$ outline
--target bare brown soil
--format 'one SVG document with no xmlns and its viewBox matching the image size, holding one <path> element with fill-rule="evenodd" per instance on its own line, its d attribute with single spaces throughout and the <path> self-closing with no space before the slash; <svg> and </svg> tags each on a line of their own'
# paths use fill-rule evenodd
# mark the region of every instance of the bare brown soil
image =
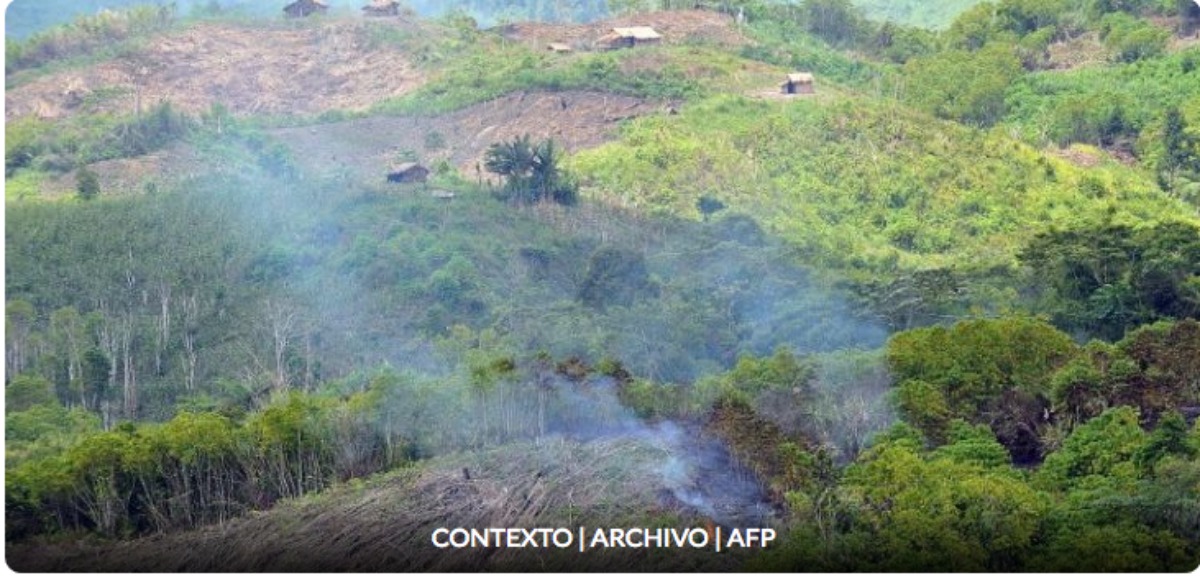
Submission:
<svg viewBox="0 0 1200 578">
<path fill-rule="evenodd" d="M 1181 24 L 1179 16 L 1166 17 L 1162 16 L 1147 18 L 1151 23 L 1172 33 L 1168 43 L 1167 49 L 1171 52 L 1176 52 L 1184 50 L 1200 44 L 1200 28 L 1195 29 L 1181 34 Z"/>
<path fill-rule="evenodd" d="M 375 117 L 322 125 L 274 130 L 271 135 L 291 148 L 300 167 L 315 172 L 340 173 L 370 181 L 383 181 L 387 167 L 407 154 L 414 154 L 420 162 L 430 167 L 443 160 L 458 168 L 466 177 L 487 179 L 486 170 L 477 171 L 477 164 L 481 166 L 484 152 L 491 144 L 527 134 L 534 140 L 550 138 L 570 152 L 597 146 L 612 138 L 621 121 L 644 115 L 666 113 L 670 105 L 627 96 L 587 91 L 559 92 L 522 92 L 510 94 L 448 114 L 432 117 Z"/>
<path fill-rule="evenodd" d="M 663 36 L 662 43 L 679 44 L 690 42 L 707 42 L 725 46 L 741 46 L 749 41 L 738 29 L 732 16 L 711 11 L 695 10 L 675 11 L 658 11 L 599 21 L 591 24 L 577 25 L 552 24 L 529 22 L 511 24 L 500 29 L 505 37 L 511 40 L 527 43 L 538 49 L 546 49 L 546 45 L 551 42 L 565 43 L 578 50 L 594 49 L 596 39 L 609 33 L 615 27 L 650 26 Z"/>
<path fill-rule="evenodd" d="M 363 22 L 343 21 L 319 26 L 283 26 L 249 29 L 229 24 L 204 24 L 151 39 L 143 50 L 86 68 L 48 74 L 6 91 L 7 119 L 31 115 L 47 118 L 62 118 L 86 106 L 91 110 L 127 112 L 164 100 L 189 113 L 199 113 L 219 102 L 235 114 L 314 114 L 329 110 L 362 110 L 380 101 L 405 94 L 420 86 L 424 81 L 403 54 L 392 48 L 372 48 Z"/>
<path fill-rule="evenodd" d="M 1100 164 L 1103 160 L 1098 154 L 1081 149 L 1076 147 L 1061 149 L 1053 149 L 1046 151 L 1052 154 L 1082 168 L 1092 168 Z"/>
<path fill-rule="evenodd" d="M 1115 146 L 1100 148 L 1073 146 L 1063 149 L 1046 149 L 1047 153 L 1072 163 L 1083 168 L 1093 168 L 1108 162 L 1114 161 L 1130 167 L 1135 166 L 1138 161 L 1128 144 L 1119 144 Z"/>
<path fill-rule="evenodd" d="M 308 572 L 337 571 L 438 571 L 505 570 L 510 571 L 733 570 L 744 558 L 743 553 L 684 549 L 642 550 L 631 549 L 593 550 L 581 555 L 577 550 L 480 548 L 461 550 L 439 550 L 430 543 L 435 528 L 544 527 L 626 527 L 657 516 L 676 521 L 670 525 L 681 529 L 704 523 L 660 499 L 662 489 L 651 469 L 663 458 L 662 452 L 625 438 L 583 444 L 550 438 L 538 446 L 515 446 L 442 458 L 435 469 L 394 473 L 363 485 L 343 487 L 219 525 L 128 541 L 85 539 L 9 544 L 5 553 L 9 566 L 20 571 L 153 571 L 166 572 L 237 571 Z"/>
<path fill-rule="evenodd" d="M 366 21 L 333 20 L 320 23 L 286 23 L 248 28 L 228 23 L 207 23 L 152 38 L 139 50 L 92 66 L 46 74 L 12 88 L 6 92 L 6 119 L 33 115 L 48 119 L 61 118 L 82 111 L 131 112 L 164 100 L 189 113 L 200 113 L 219 102 L 237 115 L 311 115 L 330 110 L 363 110 L 376 103 L 414 91 L 426 80 L 398 48 L 372 44 Z M 510 25 L 501 30 L 508 38 L 544 49 L 547 42 L 564 42 L 586 49 L 615 26 L 651 25 L 662 34 L 664 43 L 712 42 L 733 47 L 747 42 L 729 16 L 714 12 L 695 10 L 657 12 L 582 25 L 523 23 Z M 403 19 L 373 19 L 370 25 L 417 26 Z"/>
<path fill-rule="evenodd" d="M 518 92 L 451 113 L 435 116 L 371 117 L 342 122 L 271 130 L 269 134 L 290 149 L 297 166 L 307 174 L 320 177 L 336 176 L 383 184 L 389 166 L 411 154 L 430 169 L 440 161 L 447 161 L 468 178 L 489 182 L 495 177 L 482 168 L 484 152 L 491 144 L 528 134 L 533 140 L 552 139 L 569 153 L 598 146 L 614 138 L 621 121 L 652 114 L 665 114 L 675 105 L 608 93 L 584 91 Z M 176 144 L 164 150 L 137 157 L 102 161 L 87 167 L 97 174 L 104 194 L 142 193 L 150 182 L 163 186 L 201 170 L 198 153 L 186 144 Z M 76 193 L 76 170 L 42 182 L 40 194 L 48 199 Z"/>
</svg>

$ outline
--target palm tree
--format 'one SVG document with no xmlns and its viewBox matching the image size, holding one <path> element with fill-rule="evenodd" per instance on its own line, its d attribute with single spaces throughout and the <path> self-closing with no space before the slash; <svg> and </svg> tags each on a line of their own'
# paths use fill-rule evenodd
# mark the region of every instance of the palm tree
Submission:
<svg viewBox="0 0 1200 578">
<path fill-rule="evenodd" d="M 502 176 L 505 180 L 504 190 L 508 198 L 521 203 L 535 203 L 547 198 L 564 205 L 574 204 L 577 196 L 577 186 L 572 179 L 559 170 L 560 150 L 551 139 L 533 144 L 527 134 L 510 141 L 491 144 L 485 153 L 485 167 L 491 172 Z"/>
</svg>

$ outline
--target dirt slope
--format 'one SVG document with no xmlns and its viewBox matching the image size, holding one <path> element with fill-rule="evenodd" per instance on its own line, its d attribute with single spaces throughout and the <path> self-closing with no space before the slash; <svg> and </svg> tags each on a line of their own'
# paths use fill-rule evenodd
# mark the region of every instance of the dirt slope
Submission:
<svg viewBox="0 0 1200 578">
<path fill-rule="evenodd" d="M 535 139 L 551 138 L 570 152 L 597 146 L 614 137 L 621 121 L 638 116 L 664 113 L 672 105 L 599 92 L 569 91 L 515 93 L 452 113 L 431 117 L 372 117 L 343 122 L 273 130 L 268 133 L 290 149 L 298 166 L 308 174 L 318 176 L 338 175 L 368 182 L 383 182 L 387 166 L 404 154 L 413 154 L 430 167 L 444 159 L 469 178 L 489 180 L 494 174 L 476 175 L 476 163 L 481 163 L 485 149 L 493 143 L 526 134 Z M 185 143 L 177 143 L 165 149 L 138 157 L 108 160 L 88 165 L 99 177 L 102 192 L 140 194 L 150 182 L 162 187 L 205 170 L 198 152 Z M 39 192 L 45 199 L 75 195 L 76 170 L 45 180 Z"/>
<path fill-rule="evenodd" d="M 492 143 L 527 134 L 536 139 L 552 138 L 570 151 L 597 146 L 613 136 L 620 121 L 642 115 L 663 113 L 669 105 L 626 96 L 584 91 L 522 92 L 511 94 L 448 114 L 432 117 L 375 117 L 315 126 L 274 130 L 271 135 L 291 148 L 298 163 L 304 169 L 320 173 L 348 172 L 359 179 L 383 181 L 386 166 L 406 152 L 414 153 L 420 161 L 430 166 L 441 160 L 447 160 L 470 178 L 477 178 L 476 163 L 482 161 L 483 152 Z"/>
<path fill-rule="evenodd" d="M 136 157 L 107 160 L 89 164 L 87 168 L 96 174 L 104 194 L 121 192 L 142 193 L 152 182 L 154 187 L 163 188 L 207 170 L 199 153 L 190 145 L 181 142 L 177 142 L 164 149 Z M 39 192 L 42 197 L 47 199 L 75 195 L 77 188 L 77 169 L 66 173 L 50 177 L 41 183 Z"/>
<path fill-rule="evenodd" d="M 371 47 L 364 22 L 336 21 L 316 26 L 280 26 L 250 29 L 228 24 L 202 24 L 154 38 L 137 52 L 82 69 L 67 70 L 41 77 L 6 91 L 7 119 L 30 115 L 56 119 L 83 110 L 132 112 L 139 99 L 144 107 L 164 99 L 192 114 L 207 110 L 214 103 L 221 103 L 237 114 L 312 114 L 331 109 L 360 110 L 387 98 L 402 95 L 420 86 L 422 78 L 403 55 L 393 49 Z"/>
<path fill-rule="evenodd" d="M 400 18 L 367 22 L 351 19 L 320 22 L 283 23 L 249 28 L 230 23 L 206 23 L 154 37 L 138 50 L 92 66 L 49 73 L 9 89 L 6 94 L 6 119 L 35 115 L 44 118 L 61 118 L 84 110 L 132 112 L 140 102 L 143 107 L 165 99 L 189 113 L 207 111 L 214 102 L 223 104 L 236 114 L 315 114 L 329 110 L 362 110 L 375 103 L 410 92 L 423 84 L 424 79 L 400 50 L 371 43 L 370 26 L 383 24 L 410 29 L 418 25 Z M 734 47 L 747 41 L 728 15 L 699 10 L 656 12 L 584 25 L 525 23 L 510 25 L 500 31 L 509 38 L 542 49 L 548 41 L 568 42 L 584 48 L 616 26 L 648 25 L 658 29 L 666 43 L 706 41 Z"/>
<path fill-rule="evenodd" d="M 662 450 L 626 437 L 583 443 L 548 437 L 539 444 L 522 444 L 440 458 L 433 467 L 387 475 L 361 486 L 350 485 L 217 526 L 123 542 L 90 540 L 7 545 L 7 563 L 20 571 L 348 571 L 593 570 L 692 570 L 725 571 L 736 569 L 745 559 L 746 552 L 679 549 L 647 550 L 594 550 L 582 555 L 575 550 L 509 549 L 438 550 L 429 542 L 435 528 L 542 527 L 626 527 L 658 518 L 674 528 L 703 527 L 704 520 L 660 498 L 664 490 L 654 470 L 665 457 Z"/>
</svg>

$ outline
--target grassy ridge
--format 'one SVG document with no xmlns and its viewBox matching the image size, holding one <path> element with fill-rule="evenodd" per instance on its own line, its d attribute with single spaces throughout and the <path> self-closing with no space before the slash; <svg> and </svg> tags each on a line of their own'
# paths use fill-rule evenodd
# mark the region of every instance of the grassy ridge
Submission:
<svg viewBox="0 0 1200 578">
<path fill-rule="evenodd" d="M 1160 58 L 1132 63 L 1064 71 L 1039 72 L 1025 76 L 1008 90 L 1007 99 L 1009 111 L 1003 123 L 1019 132 L 1023 139 L 1035 143 L 1059 143 L 1095 138 L 1100 131 L 1091 129 L 1108 121 L 1115 114 L 1122 125 L 1115 130 L 1136 140 L 1141 133 L 1146 135 L 1138 145 L 1143 149 L 1153 149 L 1152 139 L 1161 125 L 1163 111 L 1170 107 L 1178 107 L 1194 122 L 1200 121 L 1200 49 L 1194 48 Z"/>
<path fill-rule="evenodd" d="M 981 267 L 1011 264 L 1015 250 L 1030 231 L 1113 209 L 1133 220 L 1150 220 L 1192 212 L 1157 189 L 1150 175 L 1111 162 L 1086 170 L 1045 154 L 995 132 L 986 132 L 934 120 L 891 104 L 860 96 L 830 102 L 820 98 L 779 103 L 722 95 L 704 101 L 674 117 L 644 118 L 629 125 L 618 142 L 576 155 L 572 163 L 593 195 L 649 210 L 694 215 L 698 197 L 713 194 L 736 209 L 756 216 L 800 249 L 806 261 L 831 267 L 885 270 L 894 266 L 911 269 L 952 266 Z"/>
</svg>

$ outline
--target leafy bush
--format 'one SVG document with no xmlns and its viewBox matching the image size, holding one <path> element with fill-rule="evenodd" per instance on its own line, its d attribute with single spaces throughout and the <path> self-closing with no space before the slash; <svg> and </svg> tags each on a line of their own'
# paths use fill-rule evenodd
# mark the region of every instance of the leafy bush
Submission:
<svg viewBox="0 0 1200 578">
<path fill-rule="evenodd" d="M 6 146 L 7 175 L 12 176 L 16 170 L 26 168 L 54 172 L 63 172 L 103 160 L 140 156 L 159 149 L 190 134 L 195 126 L 194 119 L 178 111 L 164 100 L 143 113 L 119 116 L 109 115 L 82 115 L 52 124 L 45 121 L 27 118 L 6 124 Z"/>
<path fill-rule="evenodd" d="M 1159 55 L 1163 52 L 1171 35 L 1168 31 L 1123 13 L 1112 13 L 1103 17 L 1100 24 L 1100 33 L 1105 45 L 1114 55 L 1117 60 L 1123 62 L 1131 62 Z"/>
<path fill-rule="evenodd" d="M 78 198 L 85 201 L 94 199 L 100 192 L 100 186 L 97 174 L 93 171 L 86 167 L 81 167 L 76 174 L 76 190 Z"/>
<path fill-rule="evenodd" d="M 1011 45 L 991 43 L 974 52 L 952 50 L 914 59 L 905 64 L 905 73 L 908 78 L 907 99 L 918 107 L 939 117 L 982 126 L 989 126 L 1001 120 L 1006 112 L 1005 95 L 1009 85 L 1021 75 L 1022 66 Z"/>
</svg>

